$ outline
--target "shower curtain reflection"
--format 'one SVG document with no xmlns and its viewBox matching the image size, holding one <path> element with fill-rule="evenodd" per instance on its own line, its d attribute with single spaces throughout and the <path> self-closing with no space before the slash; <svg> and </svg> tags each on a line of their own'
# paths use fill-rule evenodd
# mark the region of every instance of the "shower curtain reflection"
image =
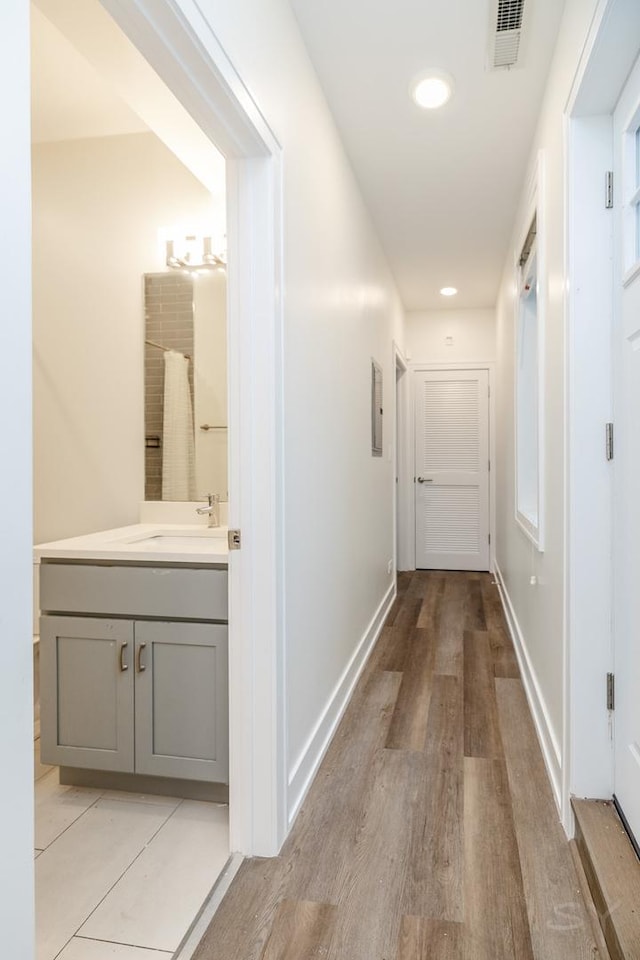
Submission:
<svg viewBox="0 0 640 960">
<path fill-rule="evenodd" d="M 162 500 L 193 500 L 197 498 L 197 492 L 195 486 L 195 459 L 192 400 L 188 376 L 189 360 L 183 355 L 174 351 L 166 351 L 164 355 L 164 372 L 163 438 L 162 455 Z"/>
</svg>

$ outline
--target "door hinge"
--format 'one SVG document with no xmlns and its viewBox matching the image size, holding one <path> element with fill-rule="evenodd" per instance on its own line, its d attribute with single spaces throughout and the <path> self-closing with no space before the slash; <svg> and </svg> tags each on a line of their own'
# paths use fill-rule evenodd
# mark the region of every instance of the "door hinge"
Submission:
<svg viewBox="0 0 640 960">
<path fill-rule="evenodd" d="M 488 534 L 488 543 L 491 544 L 491 534 Z"/>
<path fill-rule="evenodd" d="M 491 470 L 491 462 L 489 458 L 488 463 L 488 472 L 492 471 Z"/>
<path fill-rule="evenodd" d="M 611 421 L 606 424 L 606 458 L 608 462 L 614 459 L 614 425 Z"/>
<path fill-rule="evenodd" d="M 241 547 L 241 531 L 238 529 L 228 529 L 228 547 L 230 551 L 235 550 L 239 550 Z"/>
<path fill-rule="evenodd" d="M 613 171 L 607 171 L 605 178 L 605 208 L 609 209 L 613 208 L 613 178 L 614 176 Z"/>
<path fill-rule="evenodd" d="M 611 672 L 607 674 L 607 710 L 611 711 L 615 710 L 615 675 Z"/>
</svg>

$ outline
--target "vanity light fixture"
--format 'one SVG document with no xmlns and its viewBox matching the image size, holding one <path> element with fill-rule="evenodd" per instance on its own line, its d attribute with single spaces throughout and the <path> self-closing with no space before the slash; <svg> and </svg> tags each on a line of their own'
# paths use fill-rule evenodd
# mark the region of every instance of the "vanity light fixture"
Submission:
<svg viewBox="0 0 640 960">
<path fill-rule="evenodd" d="M 184 238 L 181 255 L 177 255 L 175 249 L 175 240 L 166 240 L 166 265 L 171 268 L 184 271 L 190 273 L 221 269 L 226 268 L 226 261 L 222 255 L 215 254 L 212 249 L 212 240 L 211 236 L 198 237 L 194 235 L 189 235 Z"/>
<path fill-rule="evenodd" d="M 448 287 L 444 287 L 440 289 L 440 295 L 447 297 L 455 296 L 458 292 L 457 288 L 449 286 Z"/>
<path fill-rule="evenodd" d="M 420 76 L 412 86 L 412 95 L 414 100 L 419 107 L 430 110 L 439 108 L 445 105 L 452 97 L 454 88 L 453 78 L 443 71 L 432 69 Z"/>
</svg>

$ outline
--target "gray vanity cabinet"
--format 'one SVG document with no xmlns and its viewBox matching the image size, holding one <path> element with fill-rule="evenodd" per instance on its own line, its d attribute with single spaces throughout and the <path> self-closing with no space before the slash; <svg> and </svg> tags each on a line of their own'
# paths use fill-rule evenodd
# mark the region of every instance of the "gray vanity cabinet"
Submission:
<svg viewBox="0 0 640 960">
<path fill-rule="evenodd" d="M 44 562 L 41 566 L 41 761 L 63 767 L 174 780 L 228 784 L 228 644 L 226 568 L 207 569 Z"/>
<path fill-rule="evenodd" d="M 132 621 L 82 617 L 48 616 L 41 619 L 40 667 L 42 680 L 41 713 L 41 753 L 43 762 L 63 766 L 81 766 L 98 770 L 134 772 L 134 625 Z"/>
<path fill-rule="evenodd" d="M 135 681 L 135 768 L 137 773 L 194 780 L 228 781 L 227 625 L 144 621 L 135 623 L 136 668 Z"/>
</svg>

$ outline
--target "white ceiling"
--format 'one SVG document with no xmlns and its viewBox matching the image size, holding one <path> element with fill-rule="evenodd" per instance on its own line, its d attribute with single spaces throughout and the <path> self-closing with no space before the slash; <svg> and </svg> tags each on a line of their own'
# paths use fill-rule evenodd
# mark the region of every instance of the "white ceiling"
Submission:
<svg viewBox="0 0 640 960">
<path fill-rule="evenodd" d="M 493 4 L 488 0 L 290 0 L 397 281 L 407 310 L 493 307 L 512 228 L 564 0 L 526 0 L 523 49 L 519 65 L 511 70 L 487 71 L 486 62 Z M 455 78 L 455 96 L 441 111 L 420 111 L 408 95 L 412 79 L 430 66 L 447 72 Z M 460 295 L 445 300 L 438 292 L 445 284 L 457 287 Z"/>
</svg>

